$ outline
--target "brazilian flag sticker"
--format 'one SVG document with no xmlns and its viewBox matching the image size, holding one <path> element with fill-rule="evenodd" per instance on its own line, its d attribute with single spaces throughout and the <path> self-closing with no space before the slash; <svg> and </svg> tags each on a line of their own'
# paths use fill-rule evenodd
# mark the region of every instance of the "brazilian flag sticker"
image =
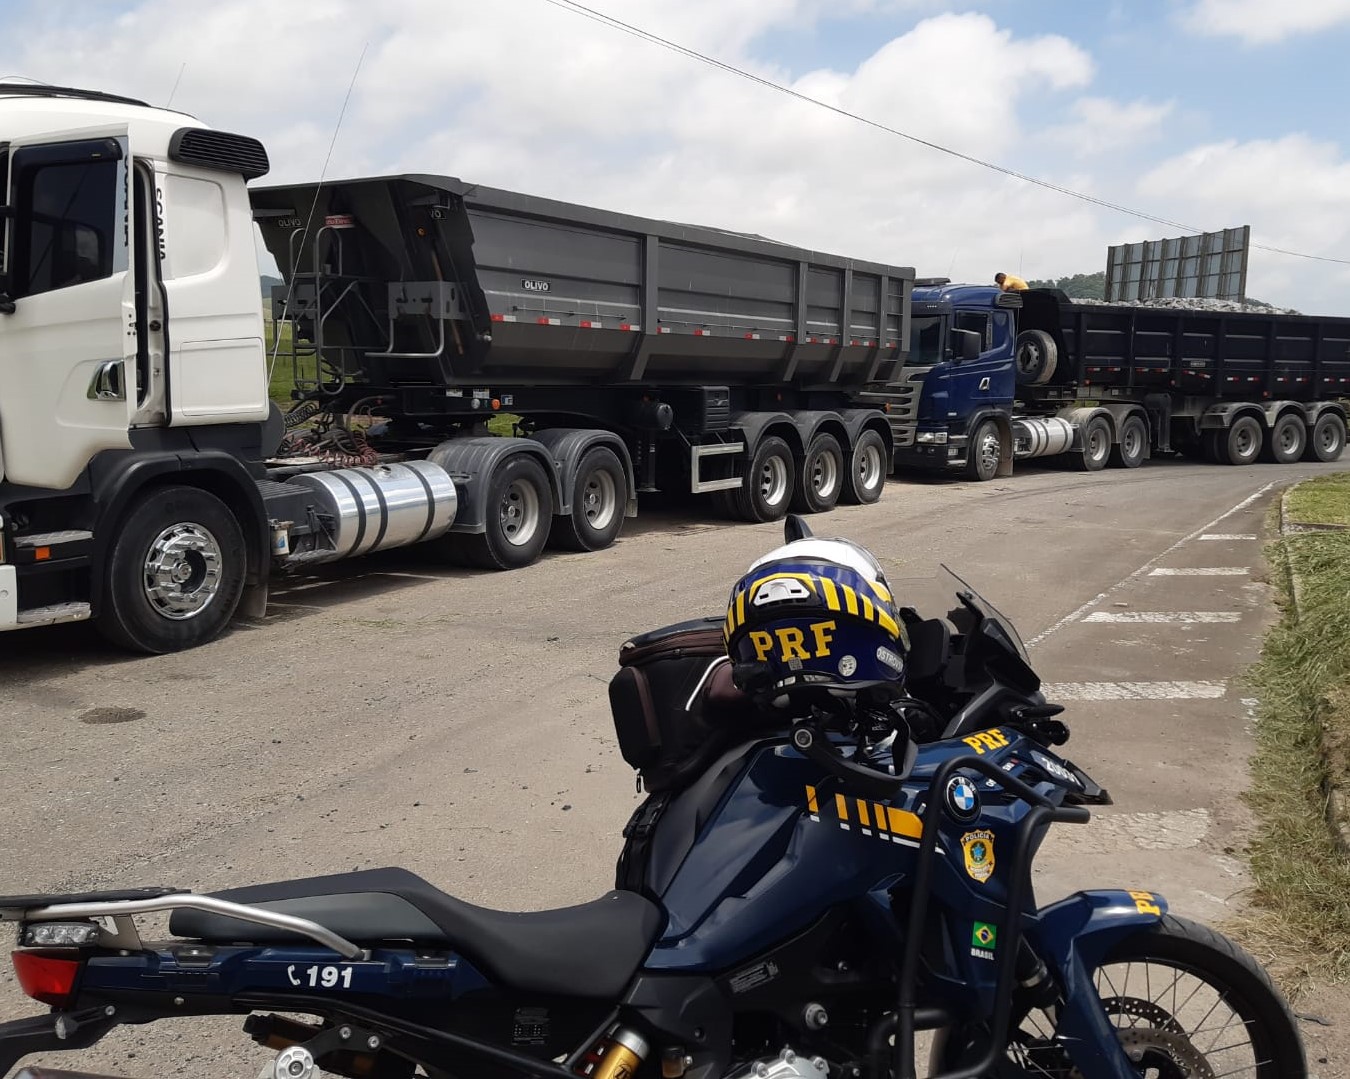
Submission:
<svg viewBox="0 0 1350 1079">
<path fill-rule="evenodd" d="M 997 927 L 983 922 L 975 922 L 973 927 L 971 943 L 971 947 L 989 951 L 995 950 L 997 938 Z"/>
</svg>

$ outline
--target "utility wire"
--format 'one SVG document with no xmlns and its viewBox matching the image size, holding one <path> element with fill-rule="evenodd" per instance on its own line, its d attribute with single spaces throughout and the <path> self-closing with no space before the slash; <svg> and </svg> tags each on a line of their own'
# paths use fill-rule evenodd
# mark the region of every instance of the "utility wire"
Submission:
<svg viewBox="0 0 1350 1079">
<path fill-rule="evenodd" d="M 939 144 L 802 93 L 790 87 L 675 42 L 589 7 L 575 0 L 543 0 L 553 6 L 582 16 L 745 80 L 831 112 L 885 133 L 1047 190 L 1129 216 L 1191 233 L 1211 231 L 1155 215 L 1069 188 Z M 1317 255 L 1251 242 L 1250 248 L 1283 255 L 1342 265 L 1350 265 L 1350 259 Z"/>
</svg>

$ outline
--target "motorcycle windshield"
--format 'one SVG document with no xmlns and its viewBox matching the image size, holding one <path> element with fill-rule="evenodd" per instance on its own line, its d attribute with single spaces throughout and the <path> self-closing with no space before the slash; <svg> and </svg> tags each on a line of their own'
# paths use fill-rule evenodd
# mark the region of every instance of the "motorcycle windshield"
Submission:
<svg viewBox="0 0 1350 1079">
<path fill-rule="evenodd" d="M 983 622 L 985 639 L 995 642 L 1030 668 L 1031 664 L 1027 649 L 1013 621 L 988 599 L 948 566 L 940 565 L 939 569 L 930 575 L 921 577 L 891 577 L 891 583 L 898 605 L 915 608 L 924 618 L 943 617 L 954 607 L 964 607 Z"/>
</svg>

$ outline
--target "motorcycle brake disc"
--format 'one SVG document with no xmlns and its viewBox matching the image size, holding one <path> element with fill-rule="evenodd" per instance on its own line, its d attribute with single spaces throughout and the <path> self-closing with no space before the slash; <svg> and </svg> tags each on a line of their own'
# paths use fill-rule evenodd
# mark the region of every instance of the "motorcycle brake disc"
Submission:
<svg viewBox="0 0 1350 1079">
<path fill-rule="evenodd" d="M 1203 1054 L 1198 1051 L 1184 1034 L 1164 1030 L 1139 1027 L 1119 1032 L 1122 1047 L 1135 1063 L 1156 1071 L 1160 1079 L 1215 1079 L 1215 1073 Z"/>
<path fill-rule="evenodd" d="M 1128 1018 L 1132 1021 L 1126 1029 L 1138 1026 L 1162 1030 L 1177 1034 L 1186 1034 L 1185 1030 L 1168 1011 L 1156 1003 L 1145 999 L 1128 997 L 1103 998 L 1102 1005 L 1108 1016 Z"/>
</svg>

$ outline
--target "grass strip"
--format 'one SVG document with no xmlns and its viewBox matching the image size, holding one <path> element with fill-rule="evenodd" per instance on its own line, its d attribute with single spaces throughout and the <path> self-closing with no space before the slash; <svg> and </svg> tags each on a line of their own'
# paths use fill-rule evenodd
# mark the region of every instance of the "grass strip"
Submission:
<svg viewBox="0 0 1350 1079">
<path fill-rule="evenodd" d="M 1256 753 L 1252 762 L 1253 784 L 1246 796 L 1257 818 L 1256 832 L 1250 847 L 1254 906 L 1235 929 L 1293 993 L 1315 982 L 1340 982 L 1350 975 L 1350 855 L 1332 818 L 1338 811 L 1336 789 L 1350 790 L 1350 530 L 1293 534 L 1272 542 L 1266 552 L 1281 591 L 1282 621 L 1267 635 L 1262 658 L 1248 675 L 1259 699 Z M 1306 524 L 1350 523 L 1350 473 L 1302 483 L 1288 498 L 1288 521 Z M 1297 611 L 1293 599 L 1293 578 L 1299 582 Z"/>
</svg>

